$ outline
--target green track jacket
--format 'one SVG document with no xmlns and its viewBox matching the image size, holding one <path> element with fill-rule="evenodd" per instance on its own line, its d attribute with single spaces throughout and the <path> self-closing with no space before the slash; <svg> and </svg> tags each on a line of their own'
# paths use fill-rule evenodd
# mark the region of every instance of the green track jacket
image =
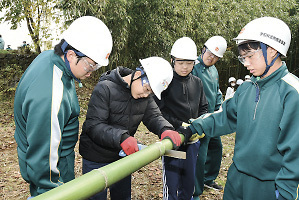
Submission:
<svg viewBox="0 0 299 200">
<path fill-rule="evenodd" d="M 297 199 L 299 187 L 299 120 L 299 79 L 288 71 L 284 62 L 281 67 L 269 76 L 263 79 L 258 80 L 253 77 L 251 82 L 244 82 L 237 90 L 233 98 L 224 101 L 220 110 L 212 114 L 207 114 L 193 121 L 190 127 L 193 131 L 202 132 L 211 137 L 223 135 L 236 132 L 236 139 L 233 160 L 238 170 L 249 175 L 261 180 L 271 180 L 275 182 L 281 196 L 287 199 Z"/>
<path fill-rule="evenodd" d="M 214 65 L 210 66 L 209 67 L 204 64 L 202 59 L 200 58 L 202 57 L 198 57 L 198 59 L 196 62 L 196 64 L 193 69 L 192 74 L 198 77 L 202 80 L 204 88 L 204 92 L 205 92 L 208 103 L 208 112 L 211 113 L 219 109 L 222 103 L 222 93 L 220 92 L 219 85 L 219 77 L 218 72 L 215 66 Z"/>
<path fill-rule="evenodd" d="M 23 177 L 26 181 L 34 184 L 37 188 L 38 193 L 42 193 L 64 183 L 59 166 L 60 158 L 73 153 L 75 145 L 78 139 L 78 130 L 79 126 L 78 117 L 80 109 L 76 93 L 74 80 L 62 59 L 51 50 L 43 52 L 36 58 L 24 73 L 18 85 L 15 96 L 14 109 L 14 115 L 16 128 L 15 133 L 15 139 L 18 145 L 18 152 L 19 160 L 26 164 L 20 164 L 20 168 Z"/>
</svg>

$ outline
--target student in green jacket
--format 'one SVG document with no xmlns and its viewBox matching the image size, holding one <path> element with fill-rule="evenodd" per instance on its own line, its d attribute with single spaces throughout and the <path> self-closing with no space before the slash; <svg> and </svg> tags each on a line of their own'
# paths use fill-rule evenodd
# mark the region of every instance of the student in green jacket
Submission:
<svg viewBox="0 0 299 200">
<path fill-rule="evenodd" d="M 19 83 L 16 91 L 14 104 L 15 134 L 15 139 L 18 145 L 17 149 L 21 174 L 25 181 L 29 182 L 31 196 L 36 196 L 71 180 L 75 178 L 74 171 L 74 161 L 75 157 L 74 148 L 77 142 L 79 125 L 78 117 L 80 109 L 75 86 L 75 80 L 79 82 L 88 77 L 101 66 L 106 66 L 108 63 L 108 58 L 112 48 L 112 38 L 110 32 L 105 24 L 100 20 L 94 17 L 87 16 L 76 19 L 63 34 L 61 42 L 52 50 L 42 52 L 31 64 L 24 73 Z"/>
<path fill-rule="evenodd" d="M 240 56 L 239 57 L 240 62 L 246 67 L 253 76 L 249 82 L 245 81 L 238 89 L 232 98 L 225 101 L 219 111 L 202 116 L 193 121 L 190 126 L 191 130 L 199 133 L 203 132 L 208 136 L 213 137 L 236 132 L 235 146 L 234 153 L 233 162 L 228 172 L 227 180 L 224 192 L 224 200 L 265 200 L 276 199 L 283 200 L 298 199 L 299 191 L 299 158 L 298 154 L 299 150 L 299 127 L 298 123 L 299 119 L 299 79 L 288 71 L 286 63 L 281 60 L 281 56 L 286 56 L 291 40 L 291 33 L 289 28 L 284 22 L 279 19 L 271 17 L 262 17 L 249 22 L 235 39 L 237 43 Z"/>
<path fill-rule="evenodd" d="M 222 94 L 219 88 L 219 77 L 218 72 L 215 65 L 223 55 L 225 53 L 227 46 L 226 40 L 220 36 L 213 36 L 206 41 L 202 50 L 202 54 L 198 57 L 197 62 L 193 69 L 192 74 L 198 77 L 202 80 L 204 89 L 208 103 L 208 112 L 211 113 L 218 110 L 222 103 Z M 215 179 L 216 179 L 219 173 L 222 157 L 222 145 L 220 137 L 210 138 L 211 137 L 206 137 L 201 140 L 201 144 L 199 150 L 199 155 L 197 159 L 196 173 L 195 186 L 194 199 L 199 199 L 199 195 L 203 194 L 204 184 L 213 189 L 222 190 L 222 187 L 215 183 Z"/>
</svg>

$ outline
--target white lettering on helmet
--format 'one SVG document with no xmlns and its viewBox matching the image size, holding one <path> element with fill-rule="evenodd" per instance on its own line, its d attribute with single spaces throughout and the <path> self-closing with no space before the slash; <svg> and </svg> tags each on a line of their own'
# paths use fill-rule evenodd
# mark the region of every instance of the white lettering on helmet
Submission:
<svg viewBox="0 0 299 200">
<path fill-rule="evenodd" d="M 284 42 L 286 41 L 281 40 L 283 39 L 278 38 L 273 35 L 269 35 L 271 34 L 261 32 L 260 35 L 265 37 L 269 37 L 268 38 L 273 40 L 283 45 L 287 44 Z"/>
</svg>

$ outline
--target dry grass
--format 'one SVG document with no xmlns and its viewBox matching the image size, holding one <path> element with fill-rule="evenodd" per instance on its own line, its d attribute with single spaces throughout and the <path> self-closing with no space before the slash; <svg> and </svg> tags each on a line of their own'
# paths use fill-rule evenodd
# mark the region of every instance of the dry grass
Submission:
<svg viewBox="0 0 299 200">
<path fill-rule="evenodd" d="M 1 137 L 0 144 L 0 192 L 1 190 L 0 199 L 6 200 L 15 199 L 13 200 L 26 199 L 29 195 L 29 186 L 22 178 L 20 174 L 16 149 L 17 147 L 14 137 L 13 106 L 13 97 L 7 98 L 1 97 L 0 104 L 0 133 Z M 162 168 L 161 159 L 159 159 L 138 170 L 132 174 L 132 200 L 149 200 L 162 199 Z M 216 182 L 223 186 L 225 186 L 227 170 L 232 161 L 233 150 L 234 146 L 234 134 L 222 137 L 223 147 L 223 158 L 220 172 Z M 84 120 L 87 108 L 87 103 L 93 88 L 87 86 L 85 89 L 78 92 L 81 109 L 81 113 L 79 118 L 81 126 Z M 141 124 L 136 134 L 136 138 L 145 144 L 150 144 L 155 142 L 159 139 L 157 136 L 151 133 Z M 200 198 L 203 200 L 215 200 L 222 199 L 222 192 L 211 190 L 205 190 L 203 194 Z M 78 152 L 78 143 L 75 148 L 76 154 L 75 167 L 76 177 L 81 176 L 81 157 Z"/>
</svg>

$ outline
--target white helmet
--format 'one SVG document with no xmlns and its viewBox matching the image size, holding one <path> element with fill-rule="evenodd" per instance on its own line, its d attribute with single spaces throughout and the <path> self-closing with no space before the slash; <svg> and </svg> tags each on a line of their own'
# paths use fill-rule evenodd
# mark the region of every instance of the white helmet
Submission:
<svg viewBox="0 0 299 200">
<path fill-rule="evenodd" d="M 97 63 L 102 66 L 107 66 L 109 62 L 108 58 L 111 52 L 113 43 L 111 34 L 107 26 L 99 19 L 95 17 L 89 16 L 84 16 L 75 20 L 69 27 L 62 35 L 62 38 L 70 45 Z"/>
<path fill-rule="evenodd" d="M 233 81 L 237 81 L 236 80 L 234 77 L 230 77 L 228 81 L 229 83 Z"/>
<path fill-rule="evenodd" d="M 227 43 L 225 39 L 221 36 L 213 36 L 206 41 L 204 45 L 215 55 L 218 57 L 222 58 L 224 53 L 225 53 L 227 47 Z"/>
<path fill-rule="evenodd" d="M 286 56 L 291 40 L 291 33 L 289 27 L 281 20 L 276 18 L 270 17 L 261 17 L 263 18 L 258 18 L 253 20 L 246 25 L 241 31 L 238 36 L 234 39 L 238 45 L 248 41 L 258 41 L 263 43 L 273 48 L 279 52 L 283 55 Z"/>
<path fill-rule="evenodd" d="M 241 85 L 244 81 L 242 79 L 238 79 L 236 83 L 237 85 Z"/>
<path fill-rule="evenodd" d="M 196 60 L 197 58 L 197 48 L 195 43 L 191 38 L 187 37 L 183 37 L 176 40 L 176 41 L 173 45 L 171 51 L 171 55 L 175 57 L 175 58 L 179 58 L 189 60 Z"/>
<path fill-rule="evenodd" d="M 150 58 L 141 59 L 139 60 L 144 70 L 149 81 L 150 86 L 156 96 L 160 101 L 161 98 L 161 92 L 167 89 L 168 85 L 171 83 L 173 76 L 173 70 L 169 62 L 164 59 L 160 57 L 148 57 Z"/>
<path fill-rule="evenodd" d="M 245 81 L 247 79 L 250 79 L 250 75 L 246 75 L 245 77 Z"/>
</svg>

